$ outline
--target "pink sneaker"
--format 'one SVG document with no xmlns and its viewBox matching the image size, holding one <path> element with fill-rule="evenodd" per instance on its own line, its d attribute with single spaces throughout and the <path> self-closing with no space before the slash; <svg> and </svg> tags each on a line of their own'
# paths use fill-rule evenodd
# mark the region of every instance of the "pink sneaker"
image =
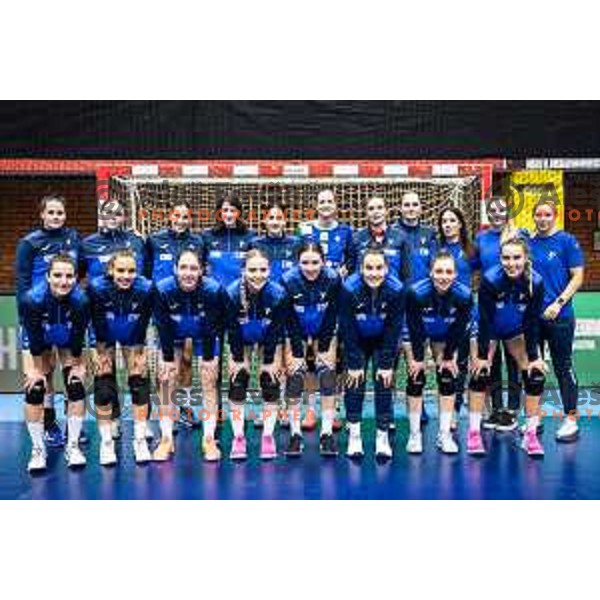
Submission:
<svg viewBox="0 0 600 600">
<path fill-rule="evenodd" d="M 247 452 L 246 441 L 245 436 L 241 435 L 235 437 L 232 444 L 232 450 L 231 448 L 230 458 L 234 460 L 243 460 L 247 458 Z"/>
<path fill-rule="evenodd" d="M 473 455 L 477 455 L 481 456 L 486 454 L 486 450 L 479 430 L 469 430 L 467 440 L 467 453 Z"/>
<path fill-rule="evenodd" d="M 522 443 L 522 448 L 526 451 L 529 456 L 544 456 L 544 449 L 541 443 L 538 438 L 535 430 L 527 430 L 524 435 Z"/>
<path fill-rule="evenodd" d="M 260 459 L 271 459 L 277 456 L 276 446 L 274 438 L 272 435 L 263 435 L 261 441 L 261 446 Z"/>
</svg>

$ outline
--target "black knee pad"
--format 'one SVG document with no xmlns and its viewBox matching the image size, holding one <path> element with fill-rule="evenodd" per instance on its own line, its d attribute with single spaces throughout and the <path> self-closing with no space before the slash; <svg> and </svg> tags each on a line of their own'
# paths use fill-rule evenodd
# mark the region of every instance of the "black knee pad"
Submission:
<svg viewBox="0 0 600 600">
<path fill-rule="evenodd" d="M 139 406 L 144 406 L 149 404 L 150 400 L 150 382 L 148 377 L 144 377 L 137 375 L 133 375 L 128 378 L 128 383 L 130 390 L 133 404 Z"/>
<path fill-rule="evenodd" d="M 110 406 L 118 396 L 117 382 L 113 374 L 106 374 L 104 375 L 96 376 L 94 379 L 94 401 L 95 405 L 101 407 Z"/>
<path fill-rule="evenodd" d="M 234 378 L 230 379 L 229 392 L 229 399 L 234 402 L 245 402 L 250 376 L 248 372 L 244 369 L 243 369 L 238 372 Z"/>
<path fill-rule="evenodd" d="M 531 376 L 527 371 L 523 371 L 522 375 L 525 393 L 531 396 L 540 396 L 544 393 L 545 375 L 540 369 L 532 369 Z"/>
<path fill-rule="evenodd" d="M 46 391 L 45 381 L 41 380 L 33 385 L 25 394 L 25 402 L 30 405 L 35 406 L 39 406 L 43 405 Z"/>
<path fill-rule="evenodd" d="M 286 397 L 290 399 L 295 399 L 300 398 L 303 392 L 304 388 L 304 384 L 305 374 L 304 370 L 298 370 L 288 377 L 286 383 Z"/>
<path fill-rule="evenodd" d="M 63 378 L 67 402 L 75 402 L 84 400 L 86 396 L 86 392 L 82 380 L 77 377 L 73 377 L 69 382 L 69 376 L 71 371 L 71 367 L 66 367 L 63 371 Z"/>
<path fill-rule="evenodd" d="M 479 375 L 472 375 L 469 382 L 469 390 L 482 393 L 486 391 L 490 385 L 491 381 L 489 371 L 485 370 L 486 371 L 481 371 Z"/>
<path fill-rule="evenodd" d="M 438 387 L 439 394 L 445 396 L 450 396 L 456 393 L 456 378 L 449 369 L 440 369 L 442 370 L 437 370 L 436 375 Z"/>
<path fill-rule="evenodd" d="M 408 377 L 405 390 L 407 396 L 416 397 L 422 397 L 426 382 L 425 372 L 421 371 L 417 374 L 416 378 Z"/>
<path fill-rule="evenodd" d="M 337 383 L 337 378 L 336 371 L 326 366 L 321 366 L 318 370 L 318 375 L 320 390 L 320 394 L 323 396 L 331 396 L 335 395 L 336 391 Z"/>
<path fill-rule="evenodd" d="M 278 381 L 270 377 L 269 374 L 262 372 L 259 378 L 259 381 L 264 401 L 268 403 L 275 403 L 279 402 L 281 393 L 280 385 Z"/>
</svg>

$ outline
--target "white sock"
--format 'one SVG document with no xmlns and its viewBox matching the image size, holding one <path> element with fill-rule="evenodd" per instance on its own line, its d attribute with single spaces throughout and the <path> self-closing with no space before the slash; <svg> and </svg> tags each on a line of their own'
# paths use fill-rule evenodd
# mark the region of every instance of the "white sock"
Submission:
<svg viewBox="0 0 600 600">
<path fill-rule="evenodd" d="M 173 437 L 173 425 L 172 414 L 162 415 L 160 419 L 160 423 L 161 437 L 171 440 Z"/>
<path fill-rule="evenodd" d="M 537 431 L 537 427 L 539 423 L 539 416 L 537 415 L 533 415 L 535 416 L 530 416 L 526 418 L 526 425 L 527 431 L 532 431 L 536 432 Z"/>
<path fill-rule="evenodd" d="M 68 415 L 68 444 L 78 444 L 83 422 L 83 417 L 79 416 Z"/>
<path fill-rule="evenodd" d="M 277 416 L 278 406 L 275 404 L 263 404 L 263 435 L 268 436 L 273 435 L 275 424 L 277 420 Z"/>
<path fill-rule="evenodd" d="M 31 439 L 33 447 L 39 449 L 44 448 L 44 443 L 43 439 L 44 433 L 44 427 L 43 422 L 39 421 L 27 421 L 27 426 Z"/>
<path fill-rule="evenodd" d="M 46 408 L 54 408 L 54 404 L 55 396 L 53 392 L 51 393 L 47 393 L 44 397 L 43 407 Z"/>
<path fill-rule="evenodd" d="M 292 435 L 296 434 L 301 435 L 301 420 L 300 407 L 299 403 L 295 403 L 288 407 L 288 418 Z"/>
<path fill-rule="evenodd" d="M 146 440 L 147 425 L 147 421 L 145 419 L 141 419 L 134 422 L 134 436 L 135 440 Z"/>
<path fill-rule="evenodd" d="M 100 422 L 98 426 L 101 438 L 101 442 L 104 443 L 112 442 L 112 431 L 111 422 L 105 420 Z"/>
<path fill-rule="evenodd" d="M 332 434 L 333 423 L 335 416 L 335 409 L 323 409 L 321 419 L 321 434 L 327 435 Z"/>
<path fill-rule="evenodd" d="M 361 424 L 360 422 L 358 423 L 348 423 L 349 431 L 351 437 L 360 437 L 361 433 Z"/>
<path fill-rule="evenodd" d="M 452 417 L 452 411 L 440 411 L 440 433 L 445 434 L 449 434 L 450 432 Z"/>
<path fill-rule="evenodd" d="M 420 433 L 421 421 L 421 411 L 417 412 L 409 412 L 409 420 L 410 432 L 412 435 Z"/>
<path fill-rule="evenodd" d="M 208 416 L 204 422 L 204 429 L 203 438 L 214 438 L 216 427 L 217 418 L 215 412 L 209 412 Z"/>
<path fill-rule="evenodd" d="M 232 403 L 230 410 L 230 418 L 234 435 L 236 437 L 243 436 L 244 434 L 245 404 Z"/>
<path fill-rule="evenodd" d="M 482 415 L 480 412 L 469 412 L 469 430 L 474 431 L 480 431 Z"/>
</svg>

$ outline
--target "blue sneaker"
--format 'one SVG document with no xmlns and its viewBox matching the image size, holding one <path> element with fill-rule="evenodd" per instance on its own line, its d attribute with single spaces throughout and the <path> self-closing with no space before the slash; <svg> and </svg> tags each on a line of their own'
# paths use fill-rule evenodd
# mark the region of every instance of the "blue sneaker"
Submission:
<svg viewBox="0 0 600 600">
<path fill-rule="evenodd" d="M 61 429 L 57 422 L 54 422 L 50 428 L 45 432 L 44 438 L 47 448 L 60 448 L 64 447 L 65 443 L 65 438 Z"/>
</svg>

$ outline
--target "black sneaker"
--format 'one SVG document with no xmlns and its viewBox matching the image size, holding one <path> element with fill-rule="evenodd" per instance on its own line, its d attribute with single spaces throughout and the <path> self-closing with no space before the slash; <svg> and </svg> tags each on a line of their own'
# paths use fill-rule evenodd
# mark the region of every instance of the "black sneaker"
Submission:
<svg viewBox="0 0 600 600">
<path fill-rule="evenodd" d="M 506 431 L 504 432 L 513 431 L 517 426 L 517 420 L 515 415 L 508 411 L 500 411 L 498 414 L 498 418 L 496 428 L 499 431 Z"/>
<path fill-rule="evenodd" d="M 483 420 L 482 425 L 483 428 L 489 430 L 496 430 L 500 422 L 502 412 L 498 411 L 493 411 L 488 418 Z"/>
<path fill-rule="evenodd" d="M 320 437 L 320 452 L 321 456 L 325 456 L 329 457 L 338 455 L 338 450 L 336 442 L 333 434 L 322 434 Z"/>
<path fill-rule="evenodd" d="M 294 434 L 290 437 L 288 446 L 285 452 L 285 456 L 295 457 L 299 457 L 302 453 L 304 449 L 304 444 L 302 436 L 298 434 Z"/>
</svg>

